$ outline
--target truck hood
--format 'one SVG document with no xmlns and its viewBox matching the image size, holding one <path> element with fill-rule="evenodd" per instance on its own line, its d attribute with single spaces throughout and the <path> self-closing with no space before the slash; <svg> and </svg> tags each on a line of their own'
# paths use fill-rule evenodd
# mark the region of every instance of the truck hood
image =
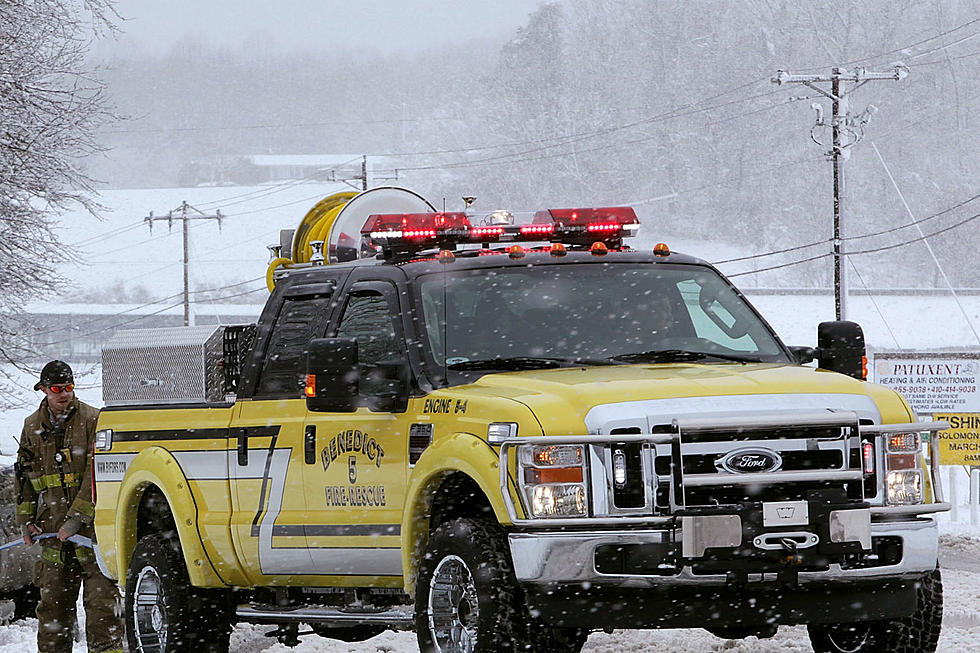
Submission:
<svg viewBox="0 0 980 653">
<path fill-rule="evenodd" d="M 710 415 L 736 418 L 740 415 L 802 411 L 837 410 L 855 411 L 860 418 L 878 423 L 908 422 L 914 417 L 903 398 L 889 389 L 839 374 L 802 366 L 775 364 L 689 364 L 685 363 L 568 368 L 492 374 L 484 376 L 474 384 L 486 391 L 525 404 L 534 414 L 544 435 L 591 433 L 608 433 L 611 428 L 639 427 L 645 431 L 656 424 L 670 423 L 671 419 Z"/>
</svg>

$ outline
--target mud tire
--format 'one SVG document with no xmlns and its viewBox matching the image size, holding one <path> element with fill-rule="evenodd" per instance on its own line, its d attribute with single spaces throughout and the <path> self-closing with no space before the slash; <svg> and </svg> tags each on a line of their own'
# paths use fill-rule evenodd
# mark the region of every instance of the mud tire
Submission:
<svg viewBox="0 0 980 653">
<path fill-rule="evenodd" d="M 865 653 L 883 651 L 891 653 L 935 653 L 941 629 L 943 602 L 943 590 L 940 570 L 936 569 L 917 582 L 916 611 L 908 617 L 896 620 L 847 624 L 808 626 L 808 632 L 815 653 Z"/>
<path fill-rule="evenodd" d="M 206 590 L 193 587 L 190 583 L 178 539 L 160 532 L 143 537 L 135 548 L 127 575 L 124 610 L 128 650 L 149 653 L 184 653 L 191 651 L 206 653 L 228 653 L 233 611 L 229 593 L 221 590 Z M 143 600 L 137 605 L 136 596 Z M 146 602 L 154 600 L 152 607 Z"/>
<path fill-rule="evenodd" d="M 442 524 L 433 532 L 420 566 L 416 590 L 415 619 L 419 648 L 422 653 L 435 653 L 437 638 L 443 650 L 477 653 L 514 653 L 527 651 L 528 612 L 523 600 L 523 594 L 516 582 L 505 534 L 497 524 L 484 519 L 458 518 Z M 465 628 L 456 629 L 465 641 L 456 647 L 448 646 L 443 638 L 447 633 L 445 615 L 452 613 Z M 436 607 L 434 619 L 430 619 L 430 604 Z M 433 588 L 434 574 L 440 582 Z M 471 610 L 477 607 L 477 615 Z"/>
</svg>

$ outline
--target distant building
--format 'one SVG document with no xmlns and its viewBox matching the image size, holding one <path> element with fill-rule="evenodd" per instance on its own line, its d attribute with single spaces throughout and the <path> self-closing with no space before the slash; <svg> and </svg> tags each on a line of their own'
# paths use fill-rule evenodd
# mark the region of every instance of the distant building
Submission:
<svg viewBox="0 0 980 653">
<path fill-rule="evenodd" d="M 362 155 L 342 154 L 318 154 L 314 155 L 265 155 L 219 156 L 189 161 L 181 170 L 180 183 L 190 186 L 209 185 L 249 185 L 290 181 L 334 181 L 354 180 L 359 189 L 361 185 L 363 159 Z M 367 157 L 368 179 L 375 178 L 375 170 L 385 165 L 381 157 Z"/>
<path fill-rule="evenodd" d="M 36 352 L 37 362 L 56 358 L 79 363 L 100 362 L 102 346 L 117 330 L 179 326 L 183 326 L 183 306 L 170 307 L 163 310 L 157 305 L 95 304 L 31 304 L 25 310 L 28 323 L 19 331 L 28 339 L 31 350 Z M 263 305 L 202 304 L 193 306 L 194 324 L 244 324 L 256 322 Z"/>
</svg>

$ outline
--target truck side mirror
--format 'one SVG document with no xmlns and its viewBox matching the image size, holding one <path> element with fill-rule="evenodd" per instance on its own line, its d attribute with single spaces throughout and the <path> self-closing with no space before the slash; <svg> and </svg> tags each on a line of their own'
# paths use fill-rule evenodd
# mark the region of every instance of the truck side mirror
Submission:
<svg viewBox="0 0 980 653">
<path fill-rule="evenodd" d="M 813 347 L 805 346 L 790 346 L 789 349 L 796 363 L 804 365 L 816 359 L 819 355 L 819 351 Z"/>
<path fill-rule="evenodd" d="M 372 395 L 364 397 L 370 410 L 388 412 L 403 412 L 407 409 L 411 379 L 410 367 L 408 361 L 402 359 L 394 360 L 380 361 L 368 371 L 365 380 L 365 384 L 373 388 Z"/>
<path fill-rule="evenodd" d="M 308 410 L 316 412 L 355 412 L 359 385 L 358 346 L 355 339 L 343 338 L 323 338 L 310 341 L 307 360 L 307 375 L 306 394 Z"/>
<path fill-rule="evenodd" d="M 848 321 L 829 321 L 818 324 L 818 342 L 819 358 L 818 363 L 820 368 L 841 373 L 860 380 L 866 380 L 866 353 L 864 336 L 861 327 L 856 323 Z"/>
</svg>

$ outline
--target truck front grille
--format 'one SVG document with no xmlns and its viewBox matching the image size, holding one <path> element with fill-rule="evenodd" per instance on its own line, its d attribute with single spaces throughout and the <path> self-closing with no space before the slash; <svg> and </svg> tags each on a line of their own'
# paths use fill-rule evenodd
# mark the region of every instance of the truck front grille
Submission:
<svg viewBox="0 0 980 653">
<path fill-rule="evenodd" d="M 854 414 L 822 413 L 808 416 L 797 424 L 779 424 L 770 419 L 740 425 L 709 419 L 676 422 L 651 428 L 652 434 L 675 436 L 672 443 L 649 444 L 636 442 L 610 443 L 592 446 L 594 491 L 594 512 L 595 516 L 666 514 L 689 508 L 733 506 L 748 502 L 808 500 L 828 492 L 844 497 L 849 502 L 862 502 L 874 495 L 875 477 L 863 473 L 859 425 Z M 642 436 L 639 428 L 612 429 L 609 435 Z M 614 462 L 619 461 L 621 482 L 614 481 Z"/>
</svg>

